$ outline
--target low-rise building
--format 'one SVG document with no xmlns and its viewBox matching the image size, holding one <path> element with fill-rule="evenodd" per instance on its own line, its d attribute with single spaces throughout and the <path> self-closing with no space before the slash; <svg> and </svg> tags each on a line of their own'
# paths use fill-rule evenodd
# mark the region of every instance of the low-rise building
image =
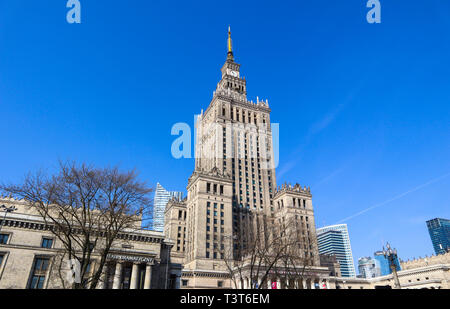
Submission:
<svg viewBox="0 0 450 309">
<path fill-rule="evenodd" d="M 65 279 L 69 270 L 67 267 L 58 268 L 56 260 L 64 250 L 61 241 L 55 237 L 51 230 L 51 226 L 46 223 L 38 213 L 21 201 L 10 198 L 0 197 L 0 204 L 9 207 L 14 206 L 16 211 L 8 213 L 0 212 L 0 289 L 54 289 L 63 288 L 63 282 L 67 283 Z M 171 251 L 174 243 L 165 238 L 163 233 L 145 230 L 135 230 L 122 233 L 109 252 L 100 282 L 97 288 L 102 289 L 139 289 L 162 288 L 179 288 L 182 265 L 171 263 Z M 99 254 L 94 250 L 88 272 L 92 273 L 99 267 Z"/>
<path fill-rule="evenodd" d="M 405 262 L 401 262 L 401 266 L 402 270 L 397 272 L 401 289 L 450 289 L 450 253 L 447 254 L 413 260 Z M 394 281 L 393 274 L 368 279 L 358 278 L 335 278 L 334 284 L 336 288 L 347 289 L 369 289 L 390 288 L 394 288 Z"/>
</svg>

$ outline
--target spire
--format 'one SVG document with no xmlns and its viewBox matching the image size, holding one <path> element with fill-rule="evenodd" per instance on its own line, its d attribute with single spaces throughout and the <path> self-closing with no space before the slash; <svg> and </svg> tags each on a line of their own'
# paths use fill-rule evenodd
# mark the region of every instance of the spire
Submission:
<svg viewBox="0 0 450 309">
<path fill-rule="evenodd" d="M 228 54 L 227 59 L 233 60 L 234 59 L 233 54 L 232 42 L 231 35 L 231 28 L 229 25 L 228 34 L 228 39 L 227 43 L 228 49 Z"/>
</svg>

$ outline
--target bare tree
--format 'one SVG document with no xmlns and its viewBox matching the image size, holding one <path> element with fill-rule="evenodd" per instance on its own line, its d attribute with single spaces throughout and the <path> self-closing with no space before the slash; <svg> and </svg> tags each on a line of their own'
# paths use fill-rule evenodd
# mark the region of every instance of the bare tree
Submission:
<svg viewBox="0 0 450 309">
<path fill-rule="evenodd" d="M 60 254 L 55 255 L 59 260 L 57 265 L 63 287 L 65 287 L 64 278 L 61 270 L 63 261 L 75 259 L 79 262 L 81 282 L 74 282 L 69 287 L 73 289 L 95 289 L 100 282 L 103 269 L 106 263 L 108 255 L 113 245 L 123 233 L 141 229 L 142 218 L 150 209 L 152 200 L 148 196 L 153 190 L 137 179 L 137 173 L 133 171 L 121 172 L 117 167 L 111 168 L 97 168 L 83 164 L 79 164 L 72 162 L 60 162 L 58 174 L 50 176 L 44 173 L 39 172 L 26 176 L 24 182 L 18 185 L 0 185 L 0 190 L 22 199 L 26 202 L 26 206 L 39 214 L 45 222 L 48 229 L 62 245 Z M 96 269 L 91 269 L 91 262 L 94 255 L 98 262 Z"/>
<path fill-rule="evenodd" d="M 291 283 L 308 275 L 308 267 L 313 266 L 315 262 L 314 257 L 312 254 L 314 246 L 313 240 L 309 240 L 303 241 L 302 235 L 302 228 L 293 217 L 283 222 L 279 222 L 263 215 L 253 215 L 249 222 L 253 222 L 246 229 L 245 245 L 237 248 L 233 244 L 240 244 L 243 233 L 236 234 L 228 240 L 229 244 L 223 251 L 224 261 L 235 288 L 247 278 L 250 283 L 250 288 L 255 289 L 263 289 L 267 284 L 273 275 L 282 279 L 282 281 Z M 235 255 L 238 249 L 239 254 Z"/>
<path fill-rule="evenodd" d="M 288 216 L 287 218 L 283 218 L 281 221 L 275 228 L 280 235 L 280 246 L 276 250 L 280 251 L 279 260 L 273 267 L 273 271 L 278 278 L 289 288 L 294 288 L 294 282 L 297 281 L 302 280 L 312 275 L 308 269 L 313 266 L 318 266 L 318 258 L 317 241 L 316 237 L 312 238 L 305 226 L 292 216 Z M 298 287 L 303 288 L 303 286 Z"/>
</svg>

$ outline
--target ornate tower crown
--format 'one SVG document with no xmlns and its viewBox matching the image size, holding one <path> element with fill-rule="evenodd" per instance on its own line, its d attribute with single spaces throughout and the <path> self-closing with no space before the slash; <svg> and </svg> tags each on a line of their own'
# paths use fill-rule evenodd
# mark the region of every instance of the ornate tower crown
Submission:
<svg viewBox="0 0 450 309">
<path fill-rule="evenodd" d="M 227 49 L 227 57 L 226 61 L 221 70 L 222 72 L 222 80 L 219 82 L 217 91 L 220 89 L 233 91 L 245 96 L 247 92 L 246 91 L 246 83 L 245 79 L 240 77 L 240 64 L 236 63 L 234 60 L 233 48 L 231 34 L 231 29 L 229 26 L 228 30 Z"/>
</svg>

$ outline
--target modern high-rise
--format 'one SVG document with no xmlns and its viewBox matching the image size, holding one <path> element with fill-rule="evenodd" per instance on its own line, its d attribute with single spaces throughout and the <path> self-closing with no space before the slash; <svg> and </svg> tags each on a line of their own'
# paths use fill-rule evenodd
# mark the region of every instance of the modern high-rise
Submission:
<svg viewBox="0 0 450 309">
<path fill-rule="evenodd" d="M 450 251 L 450 220 L 441 218 L 437 218 L 432 220 L 427 221 L 427 225 L 431 240 L 436 254 L 443 254 Z"/>
<path fill-rule="evenodd" d="M 376 261 L 377 261 L 380 267 L 381 276 L 392 274 L 392 270 L 389 264 L 389 262 L 388 258 L 384 255 L 383 251 L 378 251 L 374 253 L 374 257 Z M 394 265 L 396 266 L 396 270 L 399 271 L 401 270 L 400 262 L 397 256 L 394 259 Z"/>
<path fill-rule="evenodd" d="M 352 252 L 349 235 L 348 231 L 347 224 L 340 224 L 338 225 L 328 226 L 317 229 L 317 237 L 319 253 L 322 254 L 331 254 L 335 255 L 341 267 L 341 273 L 343 277 L 356 277 L 356 273 L 353 260 Z"/>
<path fill-rule="evenodd" d="M 157 183 L 154 199 L 153 214 L 152 227 L 151 229 L 155 231 L 162 232 L 164 231 L 164 223 L 165 209 L 168 201 L 174 198 L 181 201 L 183 193 L 182 192 L 170 191 L 166 190 L 160 183 Z"/>
<path fill-rule="evenodd" d="M 367 279 L 371 278 L 375 278 L 381 276 L 381 271 L 379 262 L 375 259 L 371 257 L 363 257 L 358 259 L 358 268 L 360 276 Z"/>
</svg>

